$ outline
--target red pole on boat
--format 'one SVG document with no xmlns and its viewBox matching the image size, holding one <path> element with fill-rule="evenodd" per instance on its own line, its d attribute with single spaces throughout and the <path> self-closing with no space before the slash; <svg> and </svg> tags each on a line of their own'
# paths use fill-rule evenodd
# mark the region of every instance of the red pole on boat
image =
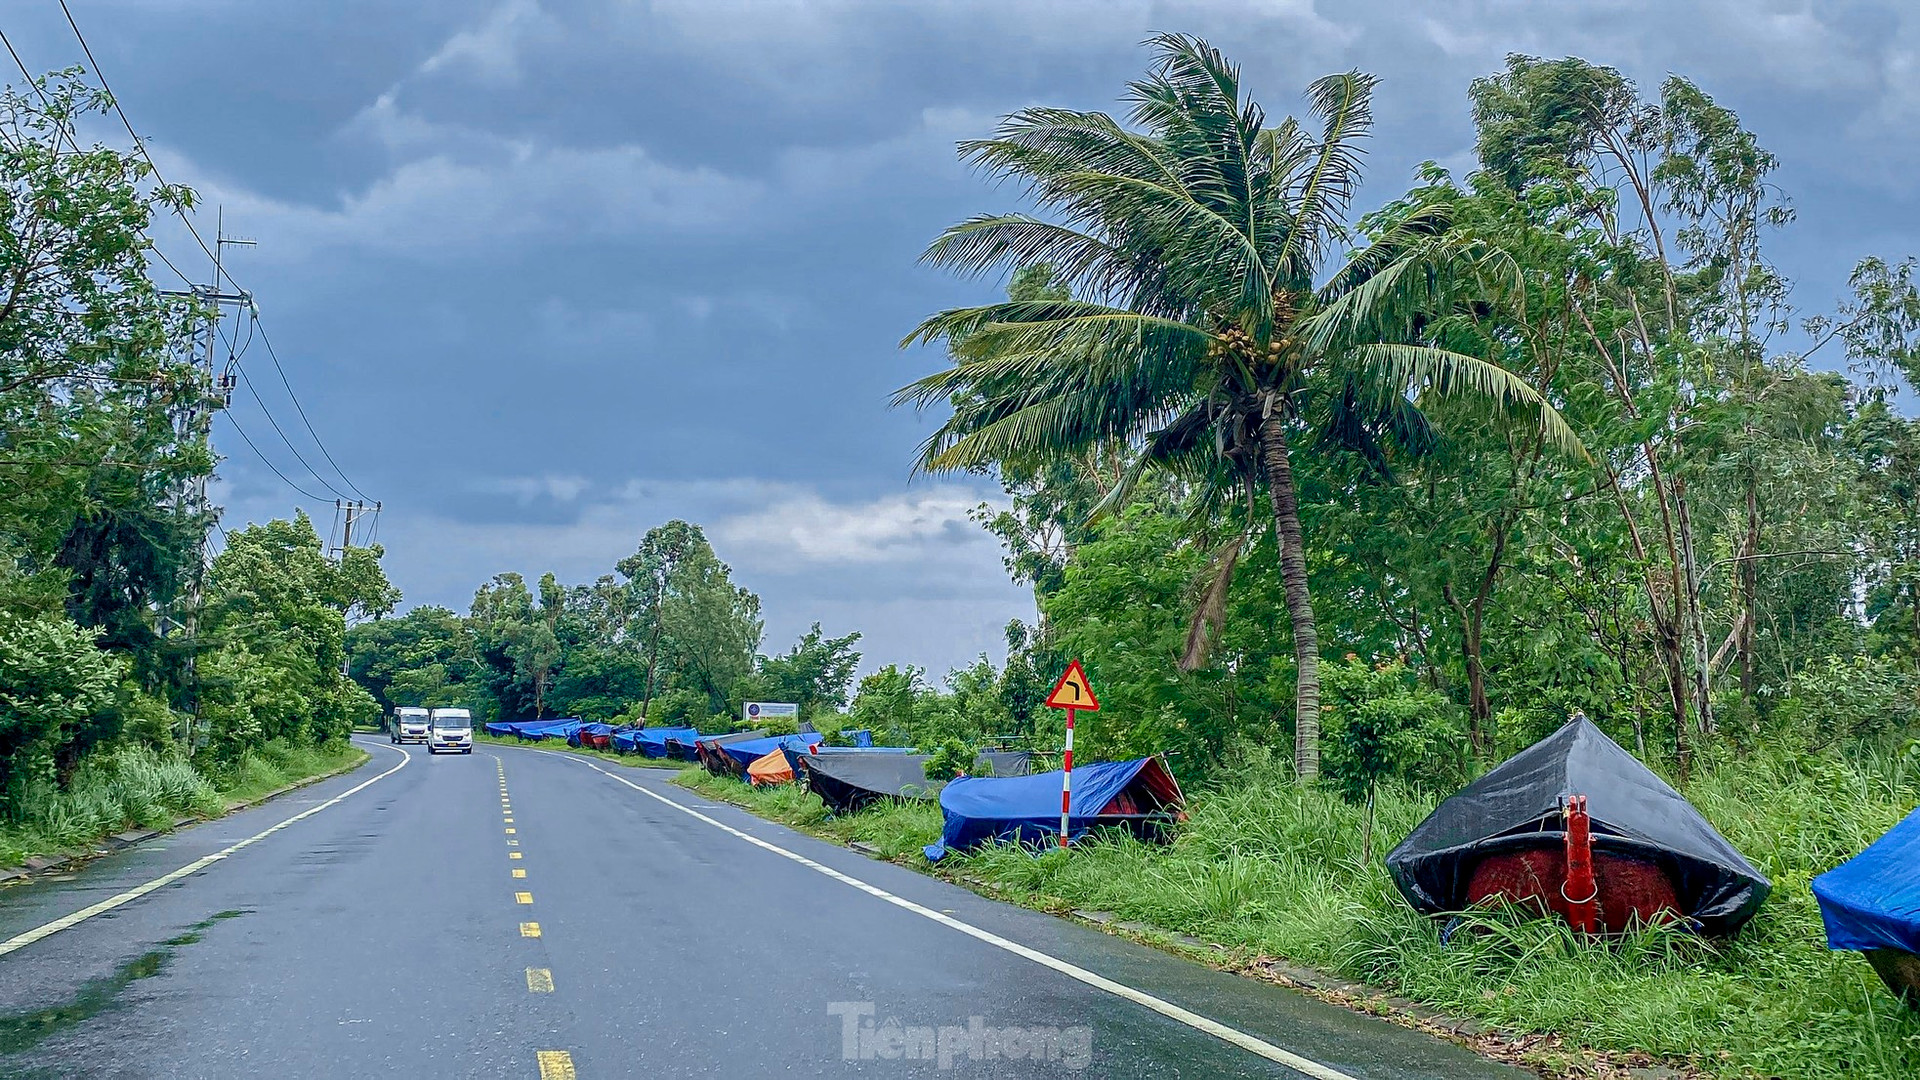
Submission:
<svg viewBox="0 0 1920 1080">
<path fill-rule="evenodd" d="M 1576 932 L 1585 935 L 1595 933 L 1598 913 L 1597 901 L 1598 889 L 1592 858 L 1591 824 L 1586 795 L 1572 795 L 1567 798 L 1565 809 L 1566 879 L 1562 889 L 1562 899 L 1568 904 L 1567 915 L 1569 923 Z"/>
</svg>

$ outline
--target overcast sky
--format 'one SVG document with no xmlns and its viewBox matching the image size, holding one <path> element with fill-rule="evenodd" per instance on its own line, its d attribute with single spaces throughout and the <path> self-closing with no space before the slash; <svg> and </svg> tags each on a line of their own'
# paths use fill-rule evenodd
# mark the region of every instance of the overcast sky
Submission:
<svg viewBox="0 0 1920 1080">
<path fill-rule="evenodd" d="M 1229 52 L 1272 115 L 1296 110 L 1300 88 L 1320 74 L 1359 66 L 1381 77 L 1367 204 L 1391 198 L 1425 158 L 1462 170 L 1472 160 L 1466 84 L 1513 52 L 1581 56 L 1620 67 L 1652 88 L 1670 70 L 1691 76 L 1745 119 L 1785 161 L 1780 177 L 1800 216 L 1773 249 L 1808 309 L 1829 306 L 1859 255 L 1920 252 L 1920 3 L 1727 1 L 1399 2 L 1059 0 L 847 2 L 788 0 L 300 0 L 68 0 L 104 72 L 170 180 L 198 188 L 205 236 L 221 206 L 228 231 L 260 242 L 229 254 L 315 427 L 352 483 L 385 506 L 377 535 L 407 602 L 466 607 L 477 584 L 502 569 L 591 581 L 672 516 L 702 523 L 738 581 L 763 596 L 768 652 L 782 649 L 811 623 L 865 634 L 866 669 L 897 660 L 943 672 L 983 650 L 1000 656 L 1003 624 L 1032 614 L 1029 594 L 1007 583 L 996 547 L 966 516 L 995 487 L 965 478 L 910 478 L 910 457 L 932 421 L 886 408 L 888 393 L 941 361 L 895 344 L 927 312 L 994 296 L 1001 283 L 959 280 L 915 264 L 919 251 L 947 223 L 1016 202 L 957 164 L 952 145 L 1026 103 L 1107 109 L 1147 61 L 1139 40 L 1157 29 L 1198 32 Z M 334 495 L 298 463 L 243 388 L 231 415 L 265 455 L 323 502 L 297 495 L 221 420 L 216 427 L 228 529 L 307 505 L 326 530 Z M 9 0 L 3 20 L 30 67 L 45 70 L 81 60 L 55 0 Z M 257 341 L 241 363 L 289 437 L 335 486 Z M 163 250 L 190 273 L 207 262 L 177 228 L 159 231 Z"/>
</svg>

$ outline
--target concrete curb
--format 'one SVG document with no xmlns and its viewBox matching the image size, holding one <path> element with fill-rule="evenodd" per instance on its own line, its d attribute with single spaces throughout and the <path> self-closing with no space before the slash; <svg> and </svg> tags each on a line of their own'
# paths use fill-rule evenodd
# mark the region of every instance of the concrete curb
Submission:
<svg viewBox="0 0 1920 1080">
<path fill-rule="evenodd" d="M 215 820 L 254 807 L 310 785 L 347 773 L 367 763 L 371 754 L 359 760 L 301 780 L 250 799 L 228 803 L 220 814 L 213 817 L 187 816 L 177 819 L 166 829 L 129 830 L 98 839 L 94 843 L 99 846 L 88 852 L 53 856 L 31 856 L 20 866 L 0 869 L 0 886 L 19 884 L 37 874 L 76 867 L 101 856 L 108 855 L 191 825 Z"/>
</svg>

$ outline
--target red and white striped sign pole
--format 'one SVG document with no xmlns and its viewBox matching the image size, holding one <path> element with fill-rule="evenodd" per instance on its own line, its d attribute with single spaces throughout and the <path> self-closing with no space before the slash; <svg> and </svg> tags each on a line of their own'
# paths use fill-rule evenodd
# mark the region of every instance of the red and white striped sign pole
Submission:
<svg viewBox="0 0 1920 1080">
<path fill-rule="evenodd" d="M 1064 849 L 1069 843 L 1071 783 L 1075 718 L 1077 710 L 1073 708 L 1066 708 L 1066 730 L 1063 758 L 1063 786 L 1061 802 L 1061 820 L 1059 838 L 1059 846 Z"/>
<path fill-rule="evenodd" d="M 1046 706 L 1062 709 L 1066 715 L 1066 731 L 1063 755 L 1063 778 L 1059 844 L 1063 849 L 1069 844 L 1070 831 L 1071 781 L 1075 720 L 1078 711 L 1098 711 L 1099 703 L 1079 661 L 1074 659 L 1045 702 Z"/>
</svg>

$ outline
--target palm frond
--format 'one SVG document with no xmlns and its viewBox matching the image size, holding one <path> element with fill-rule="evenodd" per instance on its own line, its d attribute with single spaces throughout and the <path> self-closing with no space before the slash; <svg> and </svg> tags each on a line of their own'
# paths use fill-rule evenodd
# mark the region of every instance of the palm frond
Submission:
<svg viewBox="0 0 1920 1080">
<path fill-rule="evenodd" d="M 1390 396 L 1431 392 L 1443 397 L 1483 402 L 1499 416 L 1528 415 L 1537 419 L 1540 432 L 1549 446 L 1585 460 L 1592 460 L 1584 444 L 1557 410 L 1520 376 L 1486 360 L 1443 349 L 1419 345 L 1379 343 L 1359 347 L 1354 354 L 1366 377 L 1364 383 L 1376 397 L 1375 406 L 1385 409 Z"/>
<path fill-rule="evenodd" d="M 1192 615 L 1178 667 L 1182 672 L 1192 672 L 1205 666 L 1212 641 L 1223 630 L 1226 617 L 1226 605 L 1235 569 L 1250 536 L 1250 532 L 1242 532 L 1214 552 L 1207 582 Z"/>
<path fill-rule="evenodd" d="M 1371 95 L 1377 79 L 1355 70 L 1318 79 L 1308 89 L 1309 110 L 1324 123 L 1312 157 L 1291 180 L 1294 226 L 1289 231 L 1280 256 L 1283 262 L 1299 257 L 1310 263 L 1318 263 L 1326 243 L 1345 236 L 1345 213 L 1351 202 L 1362 170 L 1364 151 L 1360 145 L 1371 129 Z"/>
</svg>

